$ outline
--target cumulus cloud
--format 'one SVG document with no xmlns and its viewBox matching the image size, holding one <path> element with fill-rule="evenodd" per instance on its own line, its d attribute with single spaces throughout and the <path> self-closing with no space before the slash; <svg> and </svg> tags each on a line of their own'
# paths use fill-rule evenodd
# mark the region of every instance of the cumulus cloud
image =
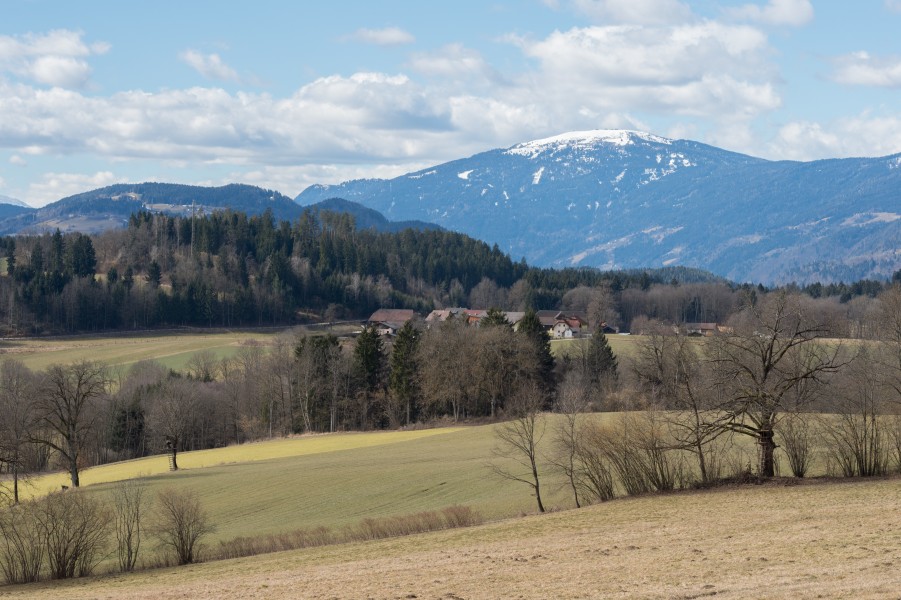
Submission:
<svg viewBox="0 0 901 600">
<path fill-rule="evenodd" d="M 27 161 L 18 155 L 13 155 L 9 158 L 8 162 L 13 165 L 18 166 L 27 166 Z"/>
<path fill-rule="evenodd" d="M 17 155 L 48 154 L 89 156 L 112 161 L 147 159 L 194 166 L 203 162 L 233 167 L 236 179 L 286 191 L 299 190 L 312 182 L 387 174 L 394 175 L 438 162 L 571 129 L 614 127 L 650 129 L 657 115 L 668 122 L 674 114 L 682 118 L 675 130 L 696 131 L 695 122 L 715 120 L 721 140 L 744 140 L 752 119 L 781 105 L 767 36 L 754 26 L 693 20 L 675 25 L 618 24 L 557 31 L 542 39 L 509 38 L 528 60 L 527 68 L 500 76 L 480 53 L 456 44 L 411 56 L 406 66 L 410 74 L 367 73 L 317 78 L 284 97 L 202 86 L 149 92 L 133 90 L 100 97 L 57 87 L 50 89 L 0 77 L 0 147 L 12 149 Z M 181 58 L 208 77 L 232 81 L 239 76 L 218 57 L 189 50 Z M 58 199 L 67 180 L 57 175 L 37 185 L 30 197 Z M 73 182 L 72 188 L 99 187 L 92 182 Z"/>
<path fill-rule="evenodd" d="M 388 27 L 380 29 L 374 29 L 362 28 L 349 35 L 344 39 L 380 46 L 394 46 L 411 44 L 415 42 L 415 37 L 410 33 L 398 27 Z"/>
<path fill-rule="evenodd" d="M 103 187 L 117 183 L 125 183 L 128 179 L 114 175 L 111 171 L 102 171 L 92 174 L 66 173 L 45 173 L 40 180 L 29 185 L 28 194 L 29 205 L 42 206 L 68 196 L 83 192 L 87 190 Z"/>
<path fill-rule="evenodd" d="M 788 123 L 781 127 L 776 138 L 771 145 L 772 155 L 782 158 L 797 160 L 810 160 L 829 157 L 870 156 L 881 156 L 897 153 L 901 145 L 901 117 L 889 115 L 878 116 L 863 114 L 851 118 L 841 119 L 826 124 L 808 121 L 799 121 Z"/>
<path fill-rule="evenodd" d="M 194 50 L 190 49 L 180 53 L 180 59 L 189 66 L 206 78 L 213 80 L 239 82 L 240 78 L 237 72 L 223 61 L 219 55 L 215 53 L 209 54 L 203 54 Z"/>
<path fill-rule="evenodd" d="M 687 5 L 676 0 L 572 0 L 576 9 L 586 15 L 598 21 L 607 23 L 611 22 L 629 24 L 661 24 L 680 23 L 690 19 L 692 15 L 691 11 Z"/>
<path fill-rule="evenodd" d="M 736 19 L 744 19 L 771 25 L 801 26 L 806 24 L 814 18 L 814 10 L 810 0 L 770 0 L 765 5 L 749 4 L 726 11 Z"/>
<path fill-rule="evenodd" d="M 79 88 L 84 86 L 90 78 L 91 69 L 86 59 L 93 55 L 103 54 L 109 49 L 109 45 L 104 43 L 86 44 L 82 38 L 83 33 L 66 30 L 55 30 L 44 34 L 27 34 L 20 36 L 0 35 L 0 73 L 6 72 L 20 78 L 42 84 L 71 88 Z"/>
<path fill-rule="evenodd" d="M 874 57 L 866 52 L 858 52 L 839 57 L 833 61 L 834 70 L 832 74 L 832 79 L 840 84 L 896 88 L 901 87 L 901 57 Z"/>
<path fill-rule="evenodd" d="M 466 48 L 460 44 L 450 44 L 435 52 L 414 54 L 408 63 L 409 68 L 418 73 L 428 76 L 453 80 L 472 79 L 498 79 L 499 75 L 494 71 L 477 51 Z"/>
<path fill-rule="evenodd" d="M 559 108 L 571 115 L 592 111 L 602 114 L 627 110 L 641 110 L 672 115 L 718 115 L 720 119 L 750 118 L 779 106 L 781 100 L 771 81 L 775 75 L 763 58 L 768 47 L 766 37 L 756 29 L 745 26 L 728 26 L 711 21 L 672 27 L 651 27 L 628 25 L 582 28 L 555 33 L 537 42 L 520 41 L 523 52 L 539 62 L 540 70 L 531 77 L 541 82 L 533 92 L 543 98 L 543 103 L 550 111 Z"/>
</svg>

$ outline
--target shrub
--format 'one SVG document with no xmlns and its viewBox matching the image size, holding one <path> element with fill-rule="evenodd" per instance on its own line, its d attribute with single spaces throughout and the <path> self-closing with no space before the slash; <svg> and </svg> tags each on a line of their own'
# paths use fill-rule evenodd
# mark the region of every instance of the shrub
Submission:
<svg viewBox="0 0 901 600">
<path fill-rule="evenodd" d="M 44 562 L 45 550 L 36 513 L 37 506 L 36 502 L 27 502 L 1 510 L 0 515 L 0 563 L 6 582 L 11 584 L 32 582 L 38 579 Z"/>
<path fill-rule="evenodd" d="M 157 500 L 156 518 L 152 533 L 157 539 L 162 547 L 174 553 L 178 565 L 190 564 L 199 560 L 202 538 L 216 529 L 209 521 L 208 516 L 195 492 L 187 490 L 183 491 L 170 488 L 159 493 Z"/>
<path fill-rule="evenodd" d="M 44 543 L 51 579 L 61 579 L 89 575 L 98 562 L 102 559 L 107 543 L 110 515 L 106 506 L 98 499 L 75 490 L 53 493 L 35 505 L 35 516 L 41 541 Z"/>
</svg>

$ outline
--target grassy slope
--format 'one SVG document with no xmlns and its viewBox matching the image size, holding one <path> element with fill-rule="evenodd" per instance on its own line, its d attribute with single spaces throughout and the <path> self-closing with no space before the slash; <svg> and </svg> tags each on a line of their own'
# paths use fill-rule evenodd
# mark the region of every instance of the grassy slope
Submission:
<svg viewBox="0 0 901 600">
<path fill-rule="evenodd" d="M 264 344 L 268 344 L 276 333 L 260 332 L 229 332 L 225 333 L 158 333 L 135 335 L 97 336 L 80 336 L 61 338 L 30 338 L 19 340 L 7 340 L 0 343 L 0 358 L 9 357 L 20 361 L 33 370 L 41 370 L 52 364 L 67 364 L 86 358 L 103 362 L 113 366 L 126 366 L 142 360 L 155 359 L 174 369 L 182 369 L 194 353 L 204 350 L 212 351 L 219 357 L 231 356 L 238 351 L 241 345 L 252 340 Z"/>
<path fill-rule="evenodd" d="M 56 598 L 314 598 L 600 598 L 696 598 L 714 595 L 718 598 L 895 598 L 901 588 L 901 522 L 898 511 L 901 480 L 896 479 L 793 486 L 768 485 L 620 500 L 593 507 L 494 523 L 479 527 L 379 541 L 310 549 L 138 574 L 3 589 L 9 597 Z"/>
<path fill-rule="evenodd" d="M 217 528 L 217 539 L 304 527 L 354 525 L 366 517 L 408 514 L 458 504 L 472 505 L 492 520 L 534 510 L 534 501 L 525 485 L 500 479 L 492 474 L 487 464 L 495 443 L 491 426 L 399 432 L 354 433 L 302 437 L 178 455 L 181 471 L 168 473 L 166 457 L 159 456 L 83 470 L 82 480 L 86 490 L 106 493 L 117 480 L 147 475 L 146 482 L 152 492 L 170 486 L 194 488 L 202 497 Z M 569 506 L 570 500 L 557 479 L 548 475 L 546 495 L 551 505 Z M 65 474 L 59 473 L 36 479 L 32 492 L 44 493 L 67 483 Z"/>
</svg>

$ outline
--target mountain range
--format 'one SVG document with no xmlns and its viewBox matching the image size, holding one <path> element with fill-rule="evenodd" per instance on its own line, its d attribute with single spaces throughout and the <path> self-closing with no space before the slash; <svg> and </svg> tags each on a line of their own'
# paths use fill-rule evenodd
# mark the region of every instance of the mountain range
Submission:
<svg viewBox="0 0 901 600">
<path fill-rule="evenodd" d="M 13 199 L 0 196 L 0 235 L 23 233 L 39 233 L 59 229 L 63 231 L 97 232 L 126 225 L 130 216 L 137 211 L 150 211 L 183 216 L 198 215 L 226 209 L 257 215 L 269 210 L 277 220 L 294 221 L 308 208 L 316 212 L 327 211 L 353 214 L 358 228 L 373 229 L 384 232 L 395 232 L 407 228 L 425 230 L 442 228 L 438 225 L 416 221 L 392 222 L 376 211 L 355 203 L 340 199 L 330 199 L 308 207 L 302 207 L 288 197 L 276 192 L 249 185 L 234 184 L 218 187 L 209 187 L 162 183 L 141 183 L 137 184 L 117 184 L 64 198 L 39 209 L 35 209 Z"/>
<path fill-rule="evenodd" d="M 336 185 L 313 185 L 296 197 L 298 204 L 310 204 L 334 197 L 356 201 L 393 219 L 420 219 L 477 237 L 533 264 L 553 267 L 586 266 L 610 269 L 680 265 L 703 268 L 736 281 L 775 283 L 887 278 L 901 266 L 901 154 L 886 157 L 837 159 L 810 162 L 770 161 L 727 151 L 690 140 L 675 140 L 636 131 L 602 130 L 570 133 L 485 152 L 387 180 L 355 180 Z"/>
<path fill-rule="evenodd" d="M 764 283 L 854 281 L 865 278 L 886 279 L 901 267 L 901 154 L 877 158 L 830 159 L 811 162 L 770 161 L 687 140 L 675 140 L 637 131 L 598 130 L 575 132 L 489 151 L 390 179 L 353 180 L 336 185 L 311 185 L 294 199 L 274 191 L 242 184 L 208 187 L 160 183 L 118 184 L 71 196 L 37 209 L 0 196 L 0 234 L 29 233 L 54 230 L 92 232 L 124 225 L 133 211 L 146 210 L 187 215 L 227 209 L 256 214 L 270 210 L 276 219 L 295 220 L 306 207 L 354 214 L 358 227 L 386 230 L 442 228 L 471 235 L 535 266 L 616 269 L 658 268 L 677 265 L 706 270 L 734 281 Z"/>
</svg>

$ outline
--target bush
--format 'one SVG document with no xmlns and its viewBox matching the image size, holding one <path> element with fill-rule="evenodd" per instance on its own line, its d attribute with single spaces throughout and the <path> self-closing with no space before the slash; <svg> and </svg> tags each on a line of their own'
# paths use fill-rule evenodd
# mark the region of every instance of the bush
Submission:
<svg viewBox="0 0 901 600">
<path fill-rule="evenodd" d="M 144 489 L 141 484 L 133 480 L 128 480 L 119 484 L 113 491 L 113 500 L 115 516 L 115 527 L 117 543 L 117 553 L 120 570 L 124 572 L 134 571 L 142 539 L 143 516 L 147 503 L 144 496 Z"/>
<path fill-rule="evenodd" d="M 39 522 L 36 515 L 37 503 L 27 502 L 3 510 L 0 514 L 0 563 L 6 582 L 10 584 L 25 583 L 37 581 L 43 565 L 45 554 L 45 549 L 40 533 Z"/>
<path fill-rule="evenodd" d="M 159 493 L 157 500 L 156 518 L 152 533 L 157 539 L 162 547 L 171 551 L 174 555 L 178 565 L 192 564 L 200 559 L 201 539 L 216 529 L 209 521 L 208 516 L 195 492 L 189 490 L 181 491 L 170 488 Z"/>
<path fill-rule="evenodd" d="M 793 476 L 800 478 L 804 478 L 812 462 L 814 438 L 809 422 L 799 414 L 788 414 L 778 426 L 778 432 L 783 450 L 787 457 Z"/>
<path fill-rule="evenodd" d="M 35 504 L 35 517 L 40 538 L 44 544 L 51 578 L 60 579 L 89 575 L 98 562 L 102 559 L 107 544 L 110 515 L 106 506 L 98 499 L 75 490 L 50 494 L 47 498 Z"/>
</svg>

